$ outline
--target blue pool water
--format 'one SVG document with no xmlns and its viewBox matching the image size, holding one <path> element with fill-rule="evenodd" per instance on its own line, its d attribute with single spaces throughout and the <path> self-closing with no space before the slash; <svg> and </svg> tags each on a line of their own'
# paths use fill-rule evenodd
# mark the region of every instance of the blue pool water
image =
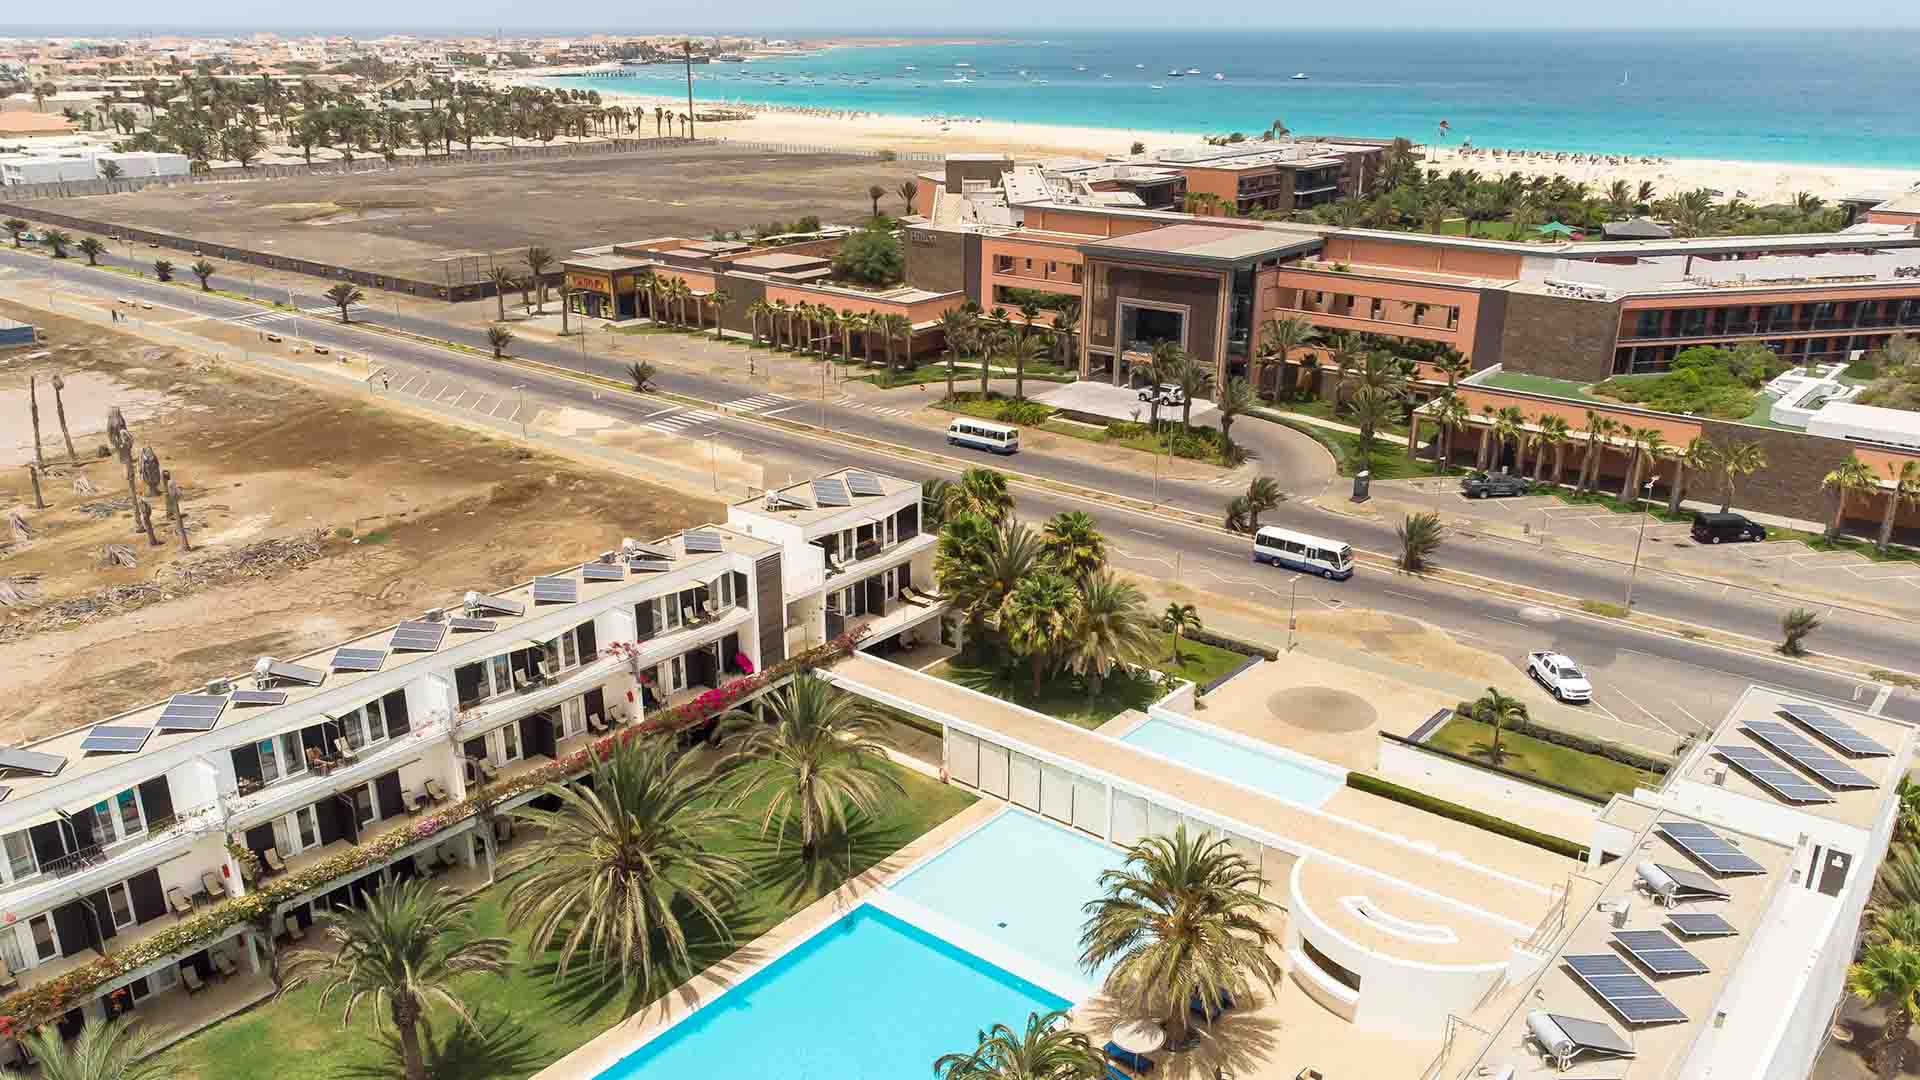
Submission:
<svg viewBox="0 0 1920 1080">
<path fill-rule="evenodd" d="M 1008 810 L 890 886 L 888 890 L 1067 976 L 1095 984 L 1102 972 L 1088 973 L 1079 966 L 1079 936 L 1084 919 L 1083 904 L 1099 895 L 1099 873 L 1121 865 L 1123 853 L 1074 830 L 1027 813 Z"/>
<path fill-rule="evenodd" d="M 1203 728 L 1156 717 L 1147 721 L 1122 738 L 1124 742 L 1161 755 L 1201 771 L 1308 806 L 1318 806 L 1344 784 L 1337 775 L 1310 767 L 1282 754 L 1260 748 L 1254 741 L 1230 739 Z"/>
<path fill-rule="evenodd" d="M 1019 1031 L 1030 1013 L 1064 1008 L 1070 1003 L 884 912 L 865 904 L 599 1075 L 597 1080 L 694 1080 L 755 1077 L 782 1080 L 899 1080 L 931 1076 L 932 1062 L 942 1054 L 972 1050 L 977 1031 L 1003 1021 Z"/>
</svg>

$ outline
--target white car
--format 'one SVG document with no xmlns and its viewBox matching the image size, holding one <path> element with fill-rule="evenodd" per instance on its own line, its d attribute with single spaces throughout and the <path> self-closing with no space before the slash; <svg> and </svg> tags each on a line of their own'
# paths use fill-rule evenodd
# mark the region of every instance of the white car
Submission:
<svg viewBox="0 0 1920 1080">
<path fill-rule="evenodd" d="M 1537 650 L 1528 654 L 1527 672 L 1561 702 L 1590 702 L 1592 697 L 1592 685 L 1576 663 L 1565 655 Z"/>
<path fill-rule="evenodd" d="M 1183 404 L 1185 400 L 1184 392 L 1179 386 L 1170 384 L 1160 384 L 1139 389 L 1138 398 L 1144 402 L 1152 402 L 1157 399 L 1160 405 L 1175 406 Z"/>
</svg>

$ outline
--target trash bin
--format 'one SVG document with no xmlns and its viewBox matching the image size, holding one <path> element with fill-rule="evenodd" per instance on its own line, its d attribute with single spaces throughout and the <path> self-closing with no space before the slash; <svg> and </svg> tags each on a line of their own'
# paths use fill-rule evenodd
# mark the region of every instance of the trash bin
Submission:
<svg viewBox="0 0 1920 1080">
<path fill-rule="evenodd" d="M 1356 502 L 1364 502 L 1369 498 L 1370 480 L 1370 470 L 1362 470 L 1353 477 L 1353 487 L 1352 500 Z"/>
</svg>

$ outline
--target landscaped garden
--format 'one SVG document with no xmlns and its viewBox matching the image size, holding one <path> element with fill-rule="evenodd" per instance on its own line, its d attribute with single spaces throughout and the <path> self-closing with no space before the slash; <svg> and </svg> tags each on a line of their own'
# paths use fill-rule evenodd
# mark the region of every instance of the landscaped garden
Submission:
<svg viewBox="0 0 1920 1080">
<path fill-rule="evenodd" d="M 1614 376 L 1591 387 L 1592 394 L 1666 412 L 1710 416 L 1744 421 L 1761 409 L 1758 390 L 1787 367 L 1786 362 L 1764 346 L 1754 343 L 1731 349 L 1714 346 L 1695 346 L 1677 353 L 1668 371 L 1655 374 Z"/>
<path fill-rule="evenodd" d="M 1422 743 L 1427 747 L 1474 760 L 1604 800 L 1616 793 L 1629 793 L 1639 787 L 1655 787 L 1661 782 L 1662 763 L 1639 753 L 1541 727 L 1529 721 L 1526 704 L 1491 687 L 1486 694 L 1473 702 L 1461 702 L 1448 720 Z"/>
<path fill-rule="evenodd" d="M 1123 671 L 1104 680 L 1096 690 L 1085 678 L 1064 675 L 1047 680 L 1035 694 L 1024 665 L 990 648 L 969 649 L 928 670 L 929 674 L 1093 730 L 1127 709 L 1143 710 L 1167 693 L 1165 683 L 1142 671 Z M 1181 641 L 1179 664 L 1170 660 L 1171 633 L 1163 633 L 1157 636 L 1163 650 L 1153 668 L 1203 686 L 1245 662 L 1245 655 L 1198 641 Z"/>
</svg>

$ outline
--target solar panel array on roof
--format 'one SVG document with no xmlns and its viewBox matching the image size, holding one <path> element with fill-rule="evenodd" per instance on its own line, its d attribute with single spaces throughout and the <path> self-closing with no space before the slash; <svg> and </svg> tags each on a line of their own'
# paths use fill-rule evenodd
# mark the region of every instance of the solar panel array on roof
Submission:
<svg viewBox="0 0 1920 1080">
<path fill-rule="evenodd" d="M 723 540 L 719 533 L 709 530 L 691 530 L 683 533 L 683 543 L 687 553 L 715 553 L 723 550 Z"/>
<path fill-rule="evenodd" d="M 390 641 L 391 648 L 397 651 L 409 651 L 430 652 L 438 649 L 447 634 L 447 624 L 421 620 L 410 620 L 397 625 Z"/>
<path fill-rule="evenodd" d="M 496 629 L 497 623 L 493 620 L 460 616 L 449 618 L 447 625 L 452 631 L 461 632 L 490 632 Z"/>
<path fill-rule="evenodd" d="M 1579 1049 L 1612 1055 L 1631 1057 L 1634 1053 L 1632 1046 L 1608 1024 L 1557 1014 L 1547 1015 Z"/>
<path fill-rule="evenodd" d="M 332 659 L 332 669 L 338 671 L 379 671 L 387 655 L 386 650 L 362 648 L 339 648 Z"/>
<path fill-rule="evenodd" d="M 629 568 L 636 573 L 654 573 L 665 572 L 673 568 L 669 560 L 643 557 L 629 560 Z"/>
<path fill-rule="evenodd" d="M 1718 874 L 1752 874 L 1765 872 L 1764 866 L 1741 852 L 1737 847 L 1709 826 L 1696 822 L 1667 821 L 1656 823 L 1656 830 L 1698 862 Z"/>
<path fill-rule="evenodd" d="M 1712 913 L 1675 913 L 1667 915 L 1667 920 L 1682 936 L 1691 938 L 1701 937 L 1731 936 L 1737 934 L 1737 930 L 1720 915 Z"/>
<path fill-rule="evenodd" d="M 64 756 L 11 748 L 0 749 L 0 769 L 22 772 L 51 777 L 58 774 L 68 761 Z"/>
<path fill-rule="evenodd" d="M 1729 899 L 1730 893 L 1711 878 L 1694 870 L 1663 864 L 1654 864 L 1657 868 L 1671 878 L 1679 889 L 1681 899 Z"/>
<path fill-rule="evenodd" d="M 876 476 L 862 471 L 850 470 L 844 475 L 848 490 L 855 496 L 880 496 L 885 494 L 884 488 Z"/>
<path fill-rule="evenodd" d="M 99 725 L 91 729 L 80 745 L 81 751 L 89 753 L 138 753 L 153 733 L 154 728 L 139 726 Z"/>
<path fill-rule="evenodd" d="M 325 672 L 301 665 L 278 661 L 272 661 L 268 670 L 270 677 L 300 683 L 311 686 L 319 686 L 325 678 Z"/>
<path fill-rule="evenodd" d="M 1831 786 L 1843 789 L 1871 789 L 1878 786 L 1876 781 L 1817 746 L 1785 725 L 1772 721 L 1752 721 L 1741 724 L 1742 729 Z"/>
<path fill-rule="evenodd" d="M 1609 954 L 1569 955 L 1563 958 L 1577 978 L 1602 999 L 1606 1006 L 1630 1024 L 1685 1022 L 1686 1015 L 1619 957 Z"/>
<path fill-rule="evenodd" d="M 577 584 L 572 578 L 546 577 L 536 577 L 533 582 L 533 599 L 536 604 L 555 603 L 572 603 L 578 599 Z"/>
<path fill-rule="evenodd" d="M 1715 744 L 1713 752 L 1781 799 L 1796 803 L 1829 803 L 1835 801 L 1831 794 L 1810 782 L 1755 747 L 1735 745 Z"/>
<path fill-rule="evenodd" d="M 492 596 L 480 595 L 471 602 L 472 608 L 477 611 L 516 616 L 524 614 L 526 609 L 524 602 Z"/>
<path fill-rule="evenodd" d="M 1868 757 L 1892 756 L 1892 751 L 1878 742 L 1864 735 L 1820 706 L 1800 703 L 1782 703 L 1777 710 L 1844 752 L 1857 756 Z"/>
<path fill-rule="evenodd" d="M 154 726 L 163 730 L 192 731 L 207 731 L 213 728 L 228 702 L 226 696 L 203 694 L 175 694 L 168 700 Z"/>
<path fill-rule="evenodd" d="M 581 571 L 583 580 L 601 582 L 616 582 L 625 580 L 627 569 L 620 564 L 596 561 L 582 564 Z"/>
<path fill-rule="evenodd" d="M 278 706 L 286 703 L 288 695 L 283 691 L 236 690 L 231 694 L 231 703 L 236 706 Z"/>
<path fill-rule="evenodd" d="M 836 478 L 822 478 L 812 481 L 812 490 L 816 504 L 821 508 L 851 506 L 851 499 L 846 484 Z"/>
<path fill-rule="evenodd" d="M 802 510 L 811 508 L 807 503 L 798 498 L 779 491 L 769 490 L 766 496 L 766 509 L 776 512 L 783 509 Z"/>
<path fill-rule="evenodd" d="M 1614 941 L 1650 972 L 1660 976 L 1705 973 L 1711 969 L 1660 929 L 1615 931 L 1612 936 Z"/>
</svg>

